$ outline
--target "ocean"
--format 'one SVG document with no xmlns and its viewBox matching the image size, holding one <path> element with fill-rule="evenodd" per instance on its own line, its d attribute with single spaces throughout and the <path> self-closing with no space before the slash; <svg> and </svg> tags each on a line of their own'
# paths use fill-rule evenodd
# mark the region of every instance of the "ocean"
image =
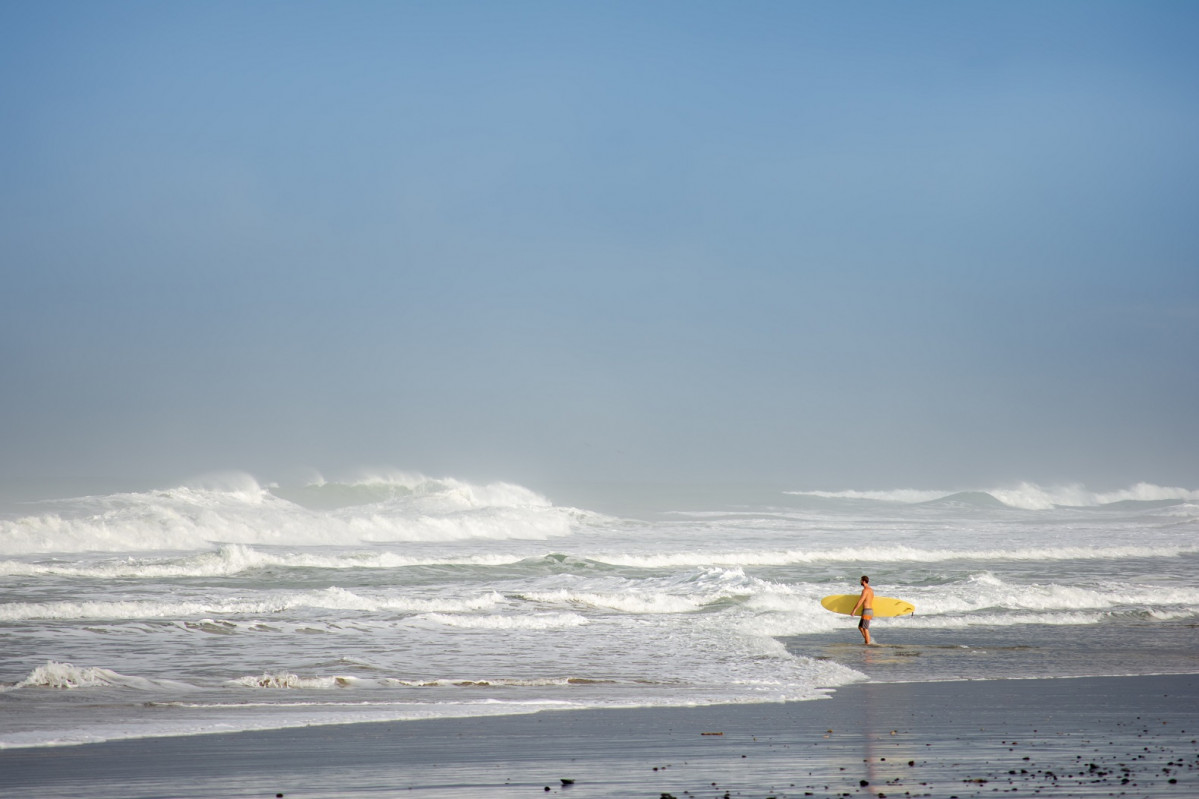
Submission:
<svg viewBox="0 0 1199 799">
<path fill-rule="evenodd" d="M 159 490 L 4 503 L 0 520 L 0 748 L 63 745 L 148 736 L 171 736 L 352 722 L 477 716 L 584 708 L 674 706 L 813 700 L 849 683 L 1199 673 L 1199 491 L 1139 484 L 1116 492 L 1030 485 L 975 491 L 804 491 L 803 487 L 597 486 L 545 490 L 397 472 L 295 485 L 264 484 L 237 473 Z M 825 594 L 856 593 L 863 573 L 879 593 L 913 602 L 915 615 L 874 621 L 875 647 L 863 647 L 855 619 L 826 612 L 818 602 Z"/>
</svg>

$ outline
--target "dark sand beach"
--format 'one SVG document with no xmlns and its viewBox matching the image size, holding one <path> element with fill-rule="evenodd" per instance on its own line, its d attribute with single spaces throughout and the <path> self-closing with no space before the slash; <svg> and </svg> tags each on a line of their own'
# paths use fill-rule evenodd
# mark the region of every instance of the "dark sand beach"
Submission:
<svg viewBox="0 0 1199 799">
<path fill-rule="evenodd" d="M 377 797 L 674 797 L 988 797 L 1003 794 L 1067 797 L 1199 795 L 1199 675 L 1158 676 L 851 685 L 817 701 L 690 708 L 569 711 L 473 719 L 344 725 L 273 731 L 120 741 L 90 745 L 0 751 L 0 795 L 11 797 Z"/>
</svg>

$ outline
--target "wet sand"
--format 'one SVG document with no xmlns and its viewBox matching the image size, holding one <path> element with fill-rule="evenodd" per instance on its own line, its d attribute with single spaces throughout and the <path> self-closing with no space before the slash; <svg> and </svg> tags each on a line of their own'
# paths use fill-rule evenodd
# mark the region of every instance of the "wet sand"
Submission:
<svg viewBox="0 0 1199 799">
<path fill-rule="evenodd" d="M 812 702 L 686 708 L 551 712 L 492 718 L 344 725 L 264 732 L 134 740 L 80 746 L 0 751 L 0 795 L 8 797 L 287 797 L 531 797 L 535 796 L 676 798 L 877 796 L 992 797 L 1000 794 L 1065 797 L 1199 796 L 1199 675 L 852 685 Z"/>
</svg>

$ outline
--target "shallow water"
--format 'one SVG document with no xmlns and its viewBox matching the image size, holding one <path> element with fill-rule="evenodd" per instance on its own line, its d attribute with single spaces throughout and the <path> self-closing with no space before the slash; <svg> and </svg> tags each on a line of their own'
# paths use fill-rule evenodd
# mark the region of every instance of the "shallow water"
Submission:
<svg viewBox="0 0 1199 799">
<path fill-rule="evenodd" d="M 522 713 L 548 708 L 692 705 L 809 699 L 851 682 L 1199 672 L 1199 509 L 1192 492 L 1143 486 L 1115 495 L 1091 495 L 1075 487 L 1061 495 L 1031 487 L 985 494 L 914 493 L 814 495 L 763 489 L 669 492 L 598 493 L 591 507 L 573 507 L 518 486 L 390 475 L 352 482 L 266 488 L 241 475 L 216 484 L 13 505 L 0 520 L 0 746 L 23 746 L 337 722 Z M 914 602 L 916 615 L 873 622 L 878 647 L 863 648 L 852 619 L 822 610 L 820 596 L 854 591 L 864 571 L 880 593 Z M 1067 497 L 1090 505 L 1062 507 L 1052 500 Z"/>
</svg>

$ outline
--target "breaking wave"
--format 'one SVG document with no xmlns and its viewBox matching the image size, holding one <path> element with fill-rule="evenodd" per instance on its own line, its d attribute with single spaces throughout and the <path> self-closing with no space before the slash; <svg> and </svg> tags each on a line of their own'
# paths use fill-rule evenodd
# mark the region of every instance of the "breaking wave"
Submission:
<svg viewBox="0 0 1199 799">
<path fill-rule="evenodd" d="M 295 689 L 315 689 L 319 690 L 348 687 L 360 682 L 357 677 L 345 676 L 303 677 L 290 673 L 265 673 L 259 676 L 246 676 L 230 681 L 235 685 L 252 688 Z"/>
<path fill-rule="evenodd" d="M 542 613 L 530 615 L 484 615 L 462 614 L 428 613 L 416 618 L 424 621 L 457 628 L 492 630 L 545 630 L 580 626 L 589 624 L 587 619 L 575 613 Z"/>
<path fill-rule="evenodd" d="M 256 599 L 231 598 L 224 600 L 205 598 L 188 601 L 136 600 L 114 601 L 64 601 L 35 603 L 13 602 L 0 604 L 0 621 L 52 620 L 175 619 L 215 616 L 268 616 L 298 609 L 402 613 L 438 613 L 469 612 L 487 609 L 505 601 L 495 591 L 459 599 L 423 599 L 416 597 L 371 597 L 336 587 L 313 591 L 282 592 Z"/>
<path fill-rule="evenodd" d="M 122 674 L 105 668 L 86 666 L 76 666 L 70 663 L 48 661 L 45 665 L 36 667 L 23 679 L 14 684 L 8 686 L 3 690 L 12 690 L 32 688 L 66 690 L 111 687 L 119 687 L 140 690 L 148 690 L 166 688 L 174 690 L 192 690 L 192 686 L 177 681 L 158 679 L 150 679 Z"/>
<path fill-rule="evenodd" d="M 431 565 L 496 566 L 512 564 L 522 560 L 517 556 L 485 553 L 452 557 L 445 555 L 422 557 L 402 555 L 388 551 L 361 550 L 332 554 L 264 551 L 245 544 L 225 544 L 211 551 L 172 557 L 136 557 L 72 563 L 59 560 L 49 562 L 32 562 L 25 560 L 0 560 L 0 576 L 54 576 L 111 579 L 164 579 L 194 577 L 226 577 L 256 570 L 276 568 L 291 569 L 389 569 Z"/>
<path fill-rule="evenodd" d="M 1125 503 L 1191 502 L 1199 501 L 1199 490 L 1159 486 L 1142 482 L 1122 490 L 1103 492 L 1091 491 L 1080 483 L 1046 487 L 1027 482 L 1010 487 L 966 490 L 920 490 L 916 489 L 820 491 L 792 491 L 787 493 L 798 496 L 808 496 L 832 499 L 865 500 L 907 504 L 930 503 L 958 498 L 963 504 L 997 502 L 1012 508 L 1031 510 L 1046 510 L 1058 507 L 1096 507 Z"/>
<path fill-rule="evenodd" d="M 401 474 L 377 475 L 348 483 L 319 482 L 297 489 L 262 487 L 249 475 L 232 475 L 159 491 L 84 497 L 40 504 L 44 512 L 0 520 L 0 555 L 101 551 L 118 552 L 209 549 L 221 544 L 305 546 L 397 542 L 455 541 L 469 539 L 511 539 L 540 540 L 570 535 L 578 524 L 596 516 L 571 508 L 557 507 L 536 492 L 508 483 L 477 485 L 456 480 Z"/>
</svg>

